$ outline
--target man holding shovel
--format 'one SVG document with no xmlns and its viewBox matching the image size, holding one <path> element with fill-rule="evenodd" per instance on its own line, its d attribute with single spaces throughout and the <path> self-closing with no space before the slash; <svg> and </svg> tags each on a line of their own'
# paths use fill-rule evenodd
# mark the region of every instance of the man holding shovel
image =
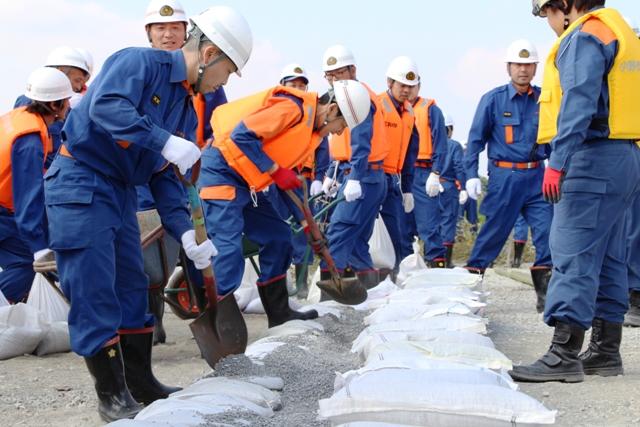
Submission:
<svg viewBox="0 0 640 427">
<path fill-rule="evenodd" d="M 200 151 L 196 145 L 182 137 L 192 131 L 189 124 L 195 123 L 192 93 L 210 93 L 226 83 L 231 73 L 240 71 L 249 58 L 252 45 L 251 32 L 244 18 L 228 7 L 212 7 L 194 18 L 189 37 L 182 49 L 171 52 L 142 48 L 124 49 L 111 56 L 81 102 L 68 118 L 63 131 L 63 143 L 60 152 L 45 176 L 45 202 L 50 223 L 50 246 L 55 251 L 62 287 L 71 304 L 69 323 L 72 350 L 84 357 L 94 381 L 99 400 L 99 416 L 108 421 L 135 416 L 142 408 L 138 401 L 147 404 L 178 389 L 161 385 L 151 373 L 151 355 L 153 320 L 147 313 L 147 278 L 144 272 L 136 213 L 137 201 L 135 185 L 144 184 L 168 162 L 173 163 L 184 173 L 200 158 Z M 168 232 L 181 241 L 187 254 L 199 269 L 207 267 L 216 251 L 210 240 L 197 245 L 184 198 L 170 166 L 162 172 L 173 179 L 162 180 L 165 186 L 154 192 L 174 201 L 162 205 L 161 218 L 172 218 Z"/>
</svg>

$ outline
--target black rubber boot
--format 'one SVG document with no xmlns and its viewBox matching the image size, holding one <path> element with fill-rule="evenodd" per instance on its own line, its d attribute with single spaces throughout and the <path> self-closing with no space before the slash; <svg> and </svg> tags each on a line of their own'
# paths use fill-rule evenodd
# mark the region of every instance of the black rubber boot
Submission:
<svg viewBox="0 0 640 427">
<path fill-rule="evenodd" d="M 306 299 L 308 296 L 308 271 L 310 266 L 305 264 L 294 264 L 297 292 L 297 296 L 302 299 Z"/>
<path fill-rule="evenodd" d="M 103 347 L 96 355 L 84 358 L 89 371 L 94 381 L 95 387 L 99 401 L 98 410 L 100 417 L 105 421 L 110 422 L 121 419 L 132 418 L 144 408 L 132 396 L 127 386 L 120 344 L 116 343 Z"/>
<path fill-rule="evenodd" d="M 511 263 L 511 267 L 514 268 L 520 268 L 522 261 L 523 252 L 526 244 L 525 242 L 520 242 L 514 241 L 513 256 L 513 258 Z"/>
<path fill-rule="evenodd" d="M 331 279 L 331 275 L 329 271 L 327 270 L 321 270 L 320 276 L 320 280 L 329 280 Z M 320 290 L 320 302 L 332 300 L 332 298 L 326 293 L 321 289 Z"/>
<path fill-rule="evenodd" d="M 624 326 L 636 327 L 640 327 L 640 290 L 631 290 L 630 293 L 629 309 L 625 316 L 624 322 Z"/>
<path fill-rule="evenodd" d="M 469 273 L 478 275 L 483 276 L 484 276 L 485 270 L 484 268 L 473 267 L 467 265 L 463 267 L 463 268 L 470 272 Z"/>
<path fill-rule="evenodd" d="M 152 349 L 153 331 L 138 333 L 130 333 L 126 330 L 121 330 L 120 335 L 125 371 L 127 385 L 133 396 L 136 400 L 147 405 L 156 400 L 166 398 L 172 393 L 183 389 L 179 387 L 173 387 L 164 385 L 157 380 L 152 371 L 152 366 L 151 359 Z"/>
<path fill-rule="evenodd" d="M 566 324 L 567 323 L 556 322 L 554 335 L 549 350 L 538 360 L 530 365 L 526 365 L 516 366 L 509 374 L 514 380 L 524 382 L 539 382 L 558 381 L 571 383 L 584 381 L 584 373 L 582 364 L 579 355 L 584 339 L 584 330 L 578 326 Z"/>
<path fill-rule="evenodd" d="M 452 261 L 453 249 L 453 244 L 445 246 L 447 251 L 446 254 L 446 268 L 452 268 L 456 267 L 454 266 Z"/>
<path fill-rule="evenodd" d="M 318 314 L 316 310 L 311 310 L 304 312 L 300 312 L 293 310 L 289 307 L 289 299 L 286 287 L 286 276 L 266 285 L 258 286 L 258 291 L 266 313 L 268 318 L 268 327 L 271 328 L 279 325 L 291 320 L 309 320 L 317 318 Z"/>
<path fill-rule="evenodd" d="M 367 288 L 365 289 L 370 289 L 376 286 L 380 283 L 380 275 L 378 270 L 368 270 L 364 271 L 356 272 L 356 276 L 360 282 Z"/>
<path fill-rule="evenodd" d="M 582 361 L 584 373 L 588 375 L 614 376 L 623 374 L 623 365 L 621 356 L 619 350 L 622 337 L 622 324 L 609 322 L 599 318 L 594 318 L 592 324 L 591 339 L 586 351 L 579 356 Z"/>
<path fill-rule="evenodd" d="M 446 259 L 442 258 L 436 258 L 436 259 L 428 261 L 426 263 L 429 268 L 446 268 Z"/>
<path fill-rule="evenodd" d="M 544 312 L 546 297 L 548 286 L 551 276 L 551 268 L 537 268 L 535 267 L 531 269 L 531 275 L 537 299 L 536 305 L 536 309 L 538 313 Z"/>
<path fill-rule="evenodd" d="M 164 343 L 166 342 L 166 332 L 163 325 L 164 305 L 164 301 L 162 297 L 163 289 L 161 288 L 150 288 L 148 292 L 148 298 L 149 312 L 154 316 L 155 324 L 153 339 L 153 344 Z"/>
</svg>

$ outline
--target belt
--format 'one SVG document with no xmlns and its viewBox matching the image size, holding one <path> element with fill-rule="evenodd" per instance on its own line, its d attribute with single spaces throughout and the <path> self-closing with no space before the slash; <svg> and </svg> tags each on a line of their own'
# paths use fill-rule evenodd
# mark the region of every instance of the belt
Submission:
<svg viewBox="0 0 640 427">
<path fill-rule="evenodd" d="M 433 166 L 433 162 L 430 160 L 417 160 L 414 164 L 415 167 L 427 168 L 431 168 Z"/>
<path fill-rule="evenodd" d="M 7 216 L 14 216 L 14 212 L 13 212 L 7 208 L 0 206 L 0 215 Z"/>
<path fill-rule="evenodd" d="M 533 162 L 519 162 L 497 161 L 493 161 L 494 165 L 501 168 L 516 169 L 524 169 L 522 170 L 531 169 L 535 169 L 539 167 L 540 162 L 537 161 Z"/>
<path fill-rule="evenodd" d="M 381 163 L 370 163 L 369 162 L 367 171 L 368 170 L 378 171 L 383 169 L 383 164 Z M 351 173 L 351 168 L 348 168 L 343 170 L 343 173 L 345 176 Z"/>
<path fill-rule="evenodd" d="M 60 147 L 59 152 L 60 155 L 73 159 L 73 157 L 64 144 L 63 143 Z"/>
</svg>

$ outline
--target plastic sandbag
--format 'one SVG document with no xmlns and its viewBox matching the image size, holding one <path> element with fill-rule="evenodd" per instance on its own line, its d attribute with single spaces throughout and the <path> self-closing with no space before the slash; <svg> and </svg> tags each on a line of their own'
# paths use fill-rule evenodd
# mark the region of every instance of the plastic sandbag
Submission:
<svg viewBox="0 0 640 427">
<path fill-rule="evenodd" d="M 375 268 L 387 268 L 392 269 L 395 265 L 395 252 L 392 241 L 382 218 L 379 214 L 375 221 L 372 235 L 369 241 L 369 251 Z"/>
<path fill-rule="evenodd" d="M 309 288 L 309 292 L 307 297 L 307 301 L 314 304 L 320 302 L 321 293 L 319 288 L 317 287 L 317 283 L 320 279 L 320 268 L 317 268 L 312 277 Z"/>
<path fill-rule="evenodd" d="M 491 385 L 477 385 L 454 383 L 433 383 L 408 379 L 396 388 L 383 383 L 367 384 L 365 380 L 358 384 L 353 384 L 340 390 L 330 398 L 319 400 L 319 414 L 321 418 L 329 419 L 333 425 L 361 421 L 382 422 L 420 426 L 458 427 L 462 426 L 475 427 L 502 426 L 530 426 L 554 423 L 556 412 L 548 409 L 540 402 L 524 394 L 506 387 Z"/>
<path fill-rule="evenodd" d="M 369 315 L 364 318 L 364 324 L 369 325 L 394 321 L 416 319 L 429 318 L 442 315 L 452 314 L 466 316 L 472 316 L 473 314 L 467 305 L 455 302 L 447 302 L 436 304 L 430 304 L 426 305 L 419 302 L 417 303 L 406 301 L 402 303 L 389 304 L 379 308 Z"/>
<path fill-rule="evenodd" d="M 404 358 L 412 353 L 416 357 L 422 357 L 472 365 L 496 370 L 505 369 L 507 370 L 512 369 L 512 362 L 505 355 L 496 349 L 487 347 L 462 343 L 456 343 L 432 341 L 396 341 L 394 342 L 381 344 L 370 350 L 367 360 L 392 360 L 397 357 Z"/>
<path fill-rule="evenodd" d="M 33 307 L 43 313 L 46 320 L 53 322 L 67 321 L 70 307 L 68 303 L 47 281 L 42 274 L 36 273 L 26 304 Z"/>
<path fill-rule="evenodd" d="M 2 292 L 1 290 L 0 293 L 0 307 L 7 306 L 11 305 L 10 304 Z"/>
<path fill-rule="evenodd" d="M 200 380 L 180 391 L 171 394 L 171 399 L 189 400 L 195 397 L 200 396 L 225 395 L 242 399 L 266 409 L 278 410 L 282 407 L 282 403 L 279 394 L 260 385 L 254 383 L 221 377 L 211 377 Z"/>
<path fill-rule="evenodd" d="M 385 304 L 388 296 L 392 295 L 400 289 L 388 276 L 376 286 L 368 290 L 367 291 L 367 299 L 362 303 L 351 307 L 358 311 L 366 311 L 377 308 Z"/>
<path fill-rule="evenodd" d="M 248 357 L 253 361 L 259 364 L 270 354 L 274 351 L 281 346 L 286 344 L 283 342 L 277 341 L 270 337 L 258 340 L 247 346 L 244 354 Z"/>
<path fill-rule="evenodd" d="M 410 274 L 427 269 L 427 265 L 426 265 L 420 252 L 420 246 L 415 241 L 413 244 L 413 254 L 406 257 L 400 262 L 397 278 L 398 283 L 402 283 Z"/>
<path fill-rule="evenodd" d="M 36 351 L 36 355 L 40 356 L 57 353 L 66 352 L 71 351 L 70 338 L 68 324 L 65 320 L 60 322 L 53 322 L 49 330 L 37 346 Z"/>
<path fill-rule="evenodd" d="M 256 284 L 258 277 L 249 259 L 245 259 L 245 265 L 244 272 L 240 286 L 234 293 L 235 298 L 240 309 L 243 310 L 250 302 L 259 297 Z"/>
<path fill-rule="evenodd" d="M 408 333 L 413 332 L 430 331 L 441 330 L 456 331 L 456 330 L 486 334 L 486 319 L 463 316 L 451 315 L 449 316 L 439 316 L 423 319 L 404 321 L 396 321 L 377 324 L 368 326 L 361 334 L 371 334 L 381 332 L 390 332 L 399 331 Z"/>
<path fill-rule="evenodd" d="M 280 325 L 265 330 L 260 336 L 263 337 L 279 338 L 294 335 L 305 334 L 310 333 L 315 334 L 324 331 L 324 327 L 318 322 L 311 320 L 303 320 L 295 319 L 297 320 L 292 320 Z"/>
<path fill-rule="evenodd" d="M 420 302 L 424 304 L 435 304 L 450 301 L 461 302 L 476 311 L 486 306 L 482 294 L 466 288 L 436 287 L 438 288 L 429 288 L 403 289 L 388 296 L 387 303 L 394 303 L 400 301 Z"/>
<path fill-rule="evenodd" d="M 443 287 L 447 286 L 475 288 L 480 286 L 482 280 L 481 276 L 459 271 L 454 271 L 447 269 L 427 269 L 410 275 L 402 284 L 403 288 L 408 289 L 438 287 Z"/>
<path fill-rule="evenodd" d="M 30 306 L 23 303 L 19 303 L 14 305 L 0 307 L 0 360 L 6 359 L 26 354 L 32 353 L 49 330 L 51 326 L 40 311 Z"/>
</svg>

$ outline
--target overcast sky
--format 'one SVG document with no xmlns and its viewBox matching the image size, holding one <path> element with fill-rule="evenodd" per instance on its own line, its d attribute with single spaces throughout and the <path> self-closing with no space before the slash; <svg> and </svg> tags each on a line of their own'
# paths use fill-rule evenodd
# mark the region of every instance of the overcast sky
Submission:
<svg viewBox="0 0 640 427">
<path fill-rule="evenodd" d="M 327 86 L 322 76 L 321 63 L 323 52 L 330 45 L 340 43 L 352 48 L 358 65 L 358 78 L 379 91 L 386 89 L 385 72 L 388 64 L 395 56 L 406 55 L 417 61 L 422 77 L 422 96 L 434 98 L 441 107 L 452 115 L 456 124 L 454 138 L 465 141 L 476 105 L 481 95 L 494 87 L 509 82 L 503 59 L 509 42 L 522 38 L 530 39 L 538 48 L 542 62 L 555 38 L 545 20 L 531 16 L 531 0 L 436 1 L 432 0 L 344 0 L 296 1 L 274 0 L 244 0 L 222 1 L 182 0 L 188 15 L 196 14 L 212 5 L 229 5 L 240 11 L 248 21 L 254 36 L 253 54 L 241 77 L 231 76 L 226 92 L 230 99 L 263 89 L 276 83 L 281 69 L 286 63 L 297 62 L 307 68 L 311 78 L 311 90 L 324 91 Z M 92 51 L 97 69 L 111 53 L 128 46 L 148 46 L 142 18 L 148 2 L 144 0 L 0 0 L 0 31 L 2 66 L 0 70 L 0 112 L 8 111 L 18 95 L 23 93 L 29 73 L 44 62 L 49 51 L 60 45 L 82 47 Z M 633 20 L 640 21 L 640 0 L 608 0 L 607 6 L 614 7 Z M 535 81 L 540 84 L 543 70 L 541 66 Z"/>
</svg>

